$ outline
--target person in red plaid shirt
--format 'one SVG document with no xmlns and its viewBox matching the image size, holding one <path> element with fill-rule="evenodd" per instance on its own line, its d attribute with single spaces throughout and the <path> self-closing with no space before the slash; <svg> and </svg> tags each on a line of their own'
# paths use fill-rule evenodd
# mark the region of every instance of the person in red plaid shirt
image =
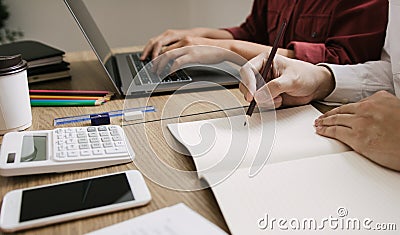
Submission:
<svg viewBox="0 0 400 235">
<path fill-rule="evenodd" d="M 184 30 L 169 30 L 149 40 L 142 54 L 142 59 L 149 57 L 155 58 L 160 54 L 181 47 L 195 45 L 205 45 L 221 47 L 237 53 L 248 60 L 265 51 L 269 51 L 276 36 L 278 30 L 285 19 L 289 22 L 286 33 L 280 44 L 278 54 L 316 64 L 324 62 L 335 64 L 355 64 L 380 59 L 381 52 L 384 42 L 387 23 L 388 5 L 388 0 L 333 0 L 329 1 L 321 0 L 255 0 L 251 13 L 243 24 L 237 27 L 221 29 L 199 28 Z M 221 11 L 221 15 L 226 14 Z"/>
</svg>

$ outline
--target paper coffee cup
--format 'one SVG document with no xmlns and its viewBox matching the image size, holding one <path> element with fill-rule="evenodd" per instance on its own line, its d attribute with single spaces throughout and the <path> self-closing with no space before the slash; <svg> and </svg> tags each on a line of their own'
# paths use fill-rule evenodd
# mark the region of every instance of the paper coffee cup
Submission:
<svg viewBox="0 0 400 235">
<path fill-rule="evenodd" d="M 22 59 L 20 54 L 15 56 L 0 56 L 0 135 L 3 135 L 8 132 L 24 130 L 32 125 L 32 117 L 27 76 L 27 62 Z"/>
</svg>

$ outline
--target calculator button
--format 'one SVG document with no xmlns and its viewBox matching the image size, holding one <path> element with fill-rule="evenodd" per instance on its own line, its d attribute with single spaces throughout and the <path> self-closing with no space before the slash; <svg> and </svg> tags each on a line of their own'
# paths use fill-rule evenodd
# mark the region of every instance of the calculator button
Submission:
<svg viewBox="0 0 400 235">
<path fill-rule="evenodd" d="M 63 129 L 56 129 L 55 132 L 57 134 L 62 134 L 64 132 Z"/>
<path fill-rule="evenodd" d="M 65 151 L 66 149 L 66 145 L 59 145 L 57 148 L 58 151 Z"/>
<path fill-rule="evenodd" d="M 124 147 L 116 147 L 112 148 L 109 148 L 105 149 L 106 154 L 113 154 L 120 153 L 124 153 L 126 152 L 126 148 Z"/>
<path fill-rule="evenodd" d="M 75 133 L 66 133 L 65 137 L 68 138 L 76 138 L 77 136 L 77 134 Z"/>
<path fill-rule="evenodd" d="M 81 156 L 90 156 L 91 154 L 91 150 L 81 150 L 80 152 Z"/>
<path fill-rule="evenodd" d="M 80 144 L 79 147 L 79 149 L 90 149 L 90 148 L 89 144 Z"/>
<path fill-rule="evenodd" d="M 80 147 L 76 144 L 69 144 L 71 145 L 67 145 L 67 150 L 76 150 Z"/>
<path fill-rule="evenodd" d="M 125 143 L 122 141 L 116 141 L 115 144 L 116 148 L 117 147 L 125 146 Z"/>
<path fill-rule="evenodd" d="M 103 143 L 103 147 L 106 148 L 114 147 L 112 143 L 110 142 L 106 142 L 108 143 Z"/>
<path fill-rule="evenodd" d="M 66 142 L 66 144 L 76 144 L 77 142 L 77 140 L 75 139 L 67 139 Z"/>
<path fill-rule="evenodd" d="M 68 153 L 68 157 L 78 157 L 79 156 L 79 152 L 77 151 L 69 151 Z"/>
<path fill-rule="evenodd" d="M 109 137 L 102 137 L 101 140 L 103 142 L 111 142 L 111 138 Z"/>
<path fill-rule="evenodd" d="M 115 126 L 111 126 L 108 128 L 110 131 L 117 130 L 117 127 Z"/>
<path fill-rule="evenodd" d="M 101 149 L 95 149 L 92 151 L 93 155 L 101 155 L 105 152 Z"/>
<path fill-rule="evenodd" d="M 61 134 L 57 134 L 57 139 L 63 139 L 63 135 Z"/>
<path fill-rule="evenodd" d="M 103 136 L 108 136 L 108 132 L 103 132 L 105 131 L 101 132 L 100 131 L 99 135 L 105 137 Z"/>
<path fill-rule="evenodd" d="M 64 131 L 67 133 L 75 133 L 76 131 L 77 130 L 70 128 L 72 129 L 69 128 Z"/>
<path fill-rule="evenodd" d="M 97 133 L 93 132 L 91 132 L 87 134 L 89 135 L 87 136 L 92 137 L 97 137 Z"/>
<path fill-rule="evenodd" d="M 122 138 L 119 136 L 116 136 L 112 137 L 113 141 L 122 141 Z"/>
<path fill-rule="evenodd" d="M 90 147 L 95 148 L 101 148 L 101 144 L 99 143 L 94 143 L 90 145 L 92 146 Z"/>
<path fill-rule="evenodd" d="M 95 137 L 94 138 L 90 138 L 90 142 L 93 143 L 99 142 L 99 138 Z"/>
<path fill-rule="evenodd" d="M 98 127 L 98 131 L 107 131 L 107 127 L 103 126 L 99 126 L 101 127 Z"/>
<path fill-rule="evenodd" d="M 65 158 L 67 155 L 67 153 L 65 152 L 57 152 L 56 157 L 59 158 Z"/>
<path fill-rule="evenodd" d="M 88 139 L 84 138 L 80 138 L 82 139 L 78 139 L 78 143 L 82 144 L 83 143 L 88 143 Z"/>
<path fill-rule="evenodd" d="M 116 130 L 112 130 L 111 132 L 110 130 L 110 134 L 113 136 L 118 136 L 119 134 L 120 133 Z"/>
<path fill-rule="evenodd" d="M 85 138 L 86 137 L 86 133 L 77 133 L 77 138 Z"/>
<path fill-rule="evenodd" d="M 96 132 L 97 131 L 96 127 L 88 127 L 87 130 L 89 132 Z"/>
</svg>

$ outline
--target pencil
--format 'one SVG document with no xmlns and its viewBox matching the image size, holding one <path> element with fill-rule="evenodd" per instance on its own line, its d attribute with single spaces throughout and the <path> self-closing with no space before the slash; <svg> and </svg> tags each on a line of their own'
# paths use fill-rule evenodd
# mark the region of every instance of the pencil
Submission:
<svg viewBox="0 0 400 235">
<path fill-rule="evenodd" d="M 49 100 L 95 100 L 104 99 L 108 101 L 109 101 L 109 98 L 107 97 L 88 96 L 63 96 L 45 95 L 30 95 L 30 99 L 34 99 Z"/>
<path fill-rule="evenodd" d="M 31 102 L 31 106 L 36 107 L 47 107 L 66 106 L 97 106 L 102 104 L 106 101 L 102 99 L 98 100 L 45 100 L 37 99 L 33 99 L 29 102 Z"/>
<path fill-rule="evenodd" d="M 29 90 L 29 93 L 32 95 L 66 95 L 85 96 L 105 96 L 109 95 L 110 96 L 114 95 L 114 93 L 109 91 L 104 91 L 86 90 Z"/>
<path fill-rule="evenodd" d="M 265 66 L 262 68 L 261 75 L 265 82 L 267 83 L 268 81 L 268 76 L 271 70 L 271 68 L 273 61 L 278 49 L 278 45 L 286 31 L 287 22 L 285 19 L 278 33 L 278 35 L 275 40 L 272 48 Z M 246 119 L 244 123 L 244 126 L 248 125 L 247 124 L 247 119 L 251 117 L 256 105 L 256 102 L 254 98 L 253 99 L 250 104 L 246 113 Z"/>
</svg>

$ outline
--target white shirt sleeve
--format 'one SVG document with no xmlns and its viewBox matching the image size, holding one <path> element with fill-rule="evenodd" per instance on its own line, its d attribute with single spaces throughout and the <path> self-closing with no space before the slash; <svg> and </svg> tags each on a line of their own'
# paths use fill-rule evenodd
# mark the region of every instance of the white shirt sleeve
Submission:
<svg viewBox="0 0 400 235">
<path fill-rule="evenodd" d="M 344 65 L 322 64 L 321 65 L 328 67 L 331 71 L 334 77 L 336 84 L 334 91 L 323 100 L 329 102 L 343 103 L 356 102 L 371 95 L 380 90 L 385 90 L 393 94 L 394 94 L 393 76 L 389 55 L 384 51 L 382 54 L 382 59 L 379 61 L 373 61 L 361 64 L 353 65 Z"/>
</svg>

